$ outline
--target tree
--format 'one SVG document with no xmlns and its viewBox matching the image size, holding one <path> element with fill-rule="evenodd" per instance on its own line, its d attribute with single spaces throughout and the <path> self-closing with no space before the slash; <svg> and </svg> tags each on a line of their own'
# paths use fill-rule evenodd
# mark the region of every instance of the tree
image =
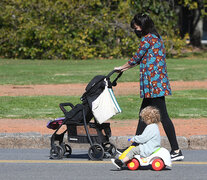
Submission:
<svg viewBox="0 0 207 180">
<path fill-rule="evenodd" d="M 168 56 L 174 53 L 178 56 L 185 45 L 185 39 L 182 40 L 179 34 L 177 23 L 177 17 L 172 4 L 173 0 L 111 0 L 22 0 L 0 0 L 0 56 L 4 58 L 39 59 L 79 59 L 102 58 L 121 58 L 131 56 L 136 50 L 138 46 L 137 38 L 130 26 L 130 22 L 134 15 L 139 12 L 145 13 L 151 16 L 155 23 L 165 43 Z"/>
<path fill-rule="evenodd" d="M 188 33 L 190 37 L 190 44 L 196 47 L 202 47 L 201 40 L 202 40 L 203 32 L 203 17 L 207 15 L 206 8 L 207 10 L 207 1 L 205 0 L 178 0 L 174 2 L 179 6 L 179 21 L 181 37 L 183 38 L 184 37 L 186 33 Z"/>
</svg>

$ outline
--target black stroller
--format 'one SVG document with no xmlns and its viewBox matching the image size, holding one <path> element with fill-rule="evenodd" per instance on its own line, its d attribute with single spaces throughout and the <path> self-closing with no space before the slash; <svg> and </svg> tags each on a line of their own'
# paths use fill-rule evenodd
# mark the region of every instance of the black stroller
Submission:
<svg viewBox="0 0 207 180">
<path fill-rule="evenodd" d="M 60 159 L 64 157 L 64 156 L 68 157 L 72 154 L 72 149 L 70 145 L 64 142 L 64 136 L 67 131 L 68 137 L 68 143 L 89 143 L 90 145 L 88 152 L 89 159 L 94 160 L 101 160 L 104 158 L 110 158 L 116 156 L 116 148 L 113 144 L 108 141 L 111 135 L 110 123 L 105 123 L 105 121 L 114 115 L 121 112 L 121 110 L 113 94 L 112 86 L 116 86 L 116 81 L 121 77 L 122 73 L 119 73 L 112 83 L 110 80 L 110 76 L 116 71 L 111 71 L 107 76 L 99 75 L 94 77 L 89 83 L 85 89 L 85 93 L 81 97 L 82 104 L 78 104 L 74 106 L 72 103 L 60 103 L 60 108 L 63 112 L 65 117 L 56 119 L 48 122 L 47 127 L 55 130 L 51 138 L 50 159 Z M 99 100 L 104 92 L 109 91 L 111 101 L 114 103 L 112 108 L 117 111 L 109 117 L 110 112 L 103 112 L 109 110 L 110 111 L 110 104 L 107 104 L 110 100 L 108 100 L 104 97 L 102 97 L 102 100 Z M 94 102 L 98 101 L 105 101 L 104 103 L 105 109 L 100 110 L 101 106 L 94 108 Z M 66 125 L 66 130 L 60 134 L 57 133 L 63 125 Z M 92 135 L 91 131 L 96 131 Z M 94 122 L 90 121 L 94 118 Z M 67 108 L 71 109 L 68 112 Z M 81 131 L 80 129 L 84 129 Z"/>
</svg>

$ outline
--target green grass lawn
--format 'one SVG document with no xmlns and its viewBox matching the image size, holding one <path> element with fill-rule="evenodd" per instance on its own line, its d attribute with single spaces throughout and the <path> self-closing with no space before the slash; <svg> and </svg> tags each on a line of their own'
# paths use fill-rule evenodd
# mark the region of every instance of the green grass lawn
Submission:
<svg viewBox="0 0 207 180">
<path fill-rule="evenodd" d="M 59 103 L 66 102 L 70 102 L 74 104 L 81 103 L 80 97 L 74 96 L 32 96 L 7 97 L 5 96 L 0 98 L 0 114 L 0 118 L 24 118 L 47 119 L 52 119 L 63 116 L 63 114 L 59 108 Z M 172 96 L 166 97 L 167 106 L 169 114 L 171 118 L 196 118 L 207 117 L 207 113 L 206 109 L 207 105 L 207 90 L 184 90 L 182 91 L 175 91 Z M 141 103 L 142 99 L 135 95 L 129 96 L 118 96 L 117 99 L 118 102 L 123 111 L 122 113 L 114 117 L 114 119 L 137 119 L 139 110 Z"/>
<path fill-rule="evenodd" d="M 88 83 L 94 76 L 99 75 L 106 75 L 113 70 L 113 67 L 123 65 L 127 60 L 122 59 L 118 60 L 117 59 L 105 60 L 70 60 L 66 61 L 56 60 L 4 60 L 0 59 L 0 84 L 16 84 L 20 85 L 37 84 L 55 84 L 78 83 Z M 188 59 L 168 59 L 167 62 L 168 73 L 170 80 L 174 81 L 179 80 L 187 81 L 196 80 L 203 80 L 207 79 L 207 58 L 199 57 L 198 58 Z M 139 66 L 125 72 L 120 79 L 121 82 L 134 82 L 139 81 Z"/>
<path fill-rule="evenodd" d="M 119 66 L 125 63 L 128 59 L 96 60 L 70 60 L 66 61 L 56 60 L 6 60 L 0 59 L 0 85 L 11 84 L 19 85 L 38 84 L 86 83 L 88 83 L 95 75 L 106 75 L 112 71 L 115 66 Z M 11 97 L 4 96 L 6 97 L 0 97 L 0 118 L 24 118 L 47 119 L 51 119 L 63 116 L 63 115 L 58 106 L 62 102 L 71 102 L 74 104 L 81 103 L 80 97 L 60 96 L 43 96 Z M 207 117 L 206 109 L 207 105 L 207 90 L 186 90 L 184 91 L 177 91 L 173 92 L 173 96 L 169 96 L 166 98 L 169 115 L 173 118 L 194 118 Z M 180 80 L 186 81 L 197 80 L 207 80 L 207 53 L 203 53 L 195 56 L 176 59 L 168 59 L 167 62 L 169 78 L 173 81 Z M 133 96 L 118 96 L 117 99 L 123 111 L 121 114 L 114 117 L 116 119 L 136 119 L 138 116 L 139 109 L 142 99 L 135 95 Z M 135 81 L 139 81 L 139 66 L 138 66 L 126 72 L 125 72 L 119 80 L 123 82 Z"/>
</svg>

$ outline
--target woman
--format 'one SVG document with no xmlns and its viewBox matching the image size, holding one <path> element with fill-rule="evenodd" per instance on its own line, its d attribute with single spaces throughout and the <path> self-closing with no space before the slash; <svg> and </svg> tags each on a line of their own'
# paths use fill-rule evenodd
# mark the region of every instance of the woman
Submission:
<svg viewBox="0 0 207 180">
<path fill-rule="evenodd" d="M 154 23 L 150 17 L 144 14 L 136 14 L 131 22 L 131 27 L 139 38 L 141 38 L 140 45 L 137 51 L 133 57 L 124 65 L 119 67 L 115 67 L 114 70 L 121 72 L 125 71 L 139 64 L 140 66 L 140 97 L 143 98 L 142 104 L 140 109 L 140 113 L 146 106 L 154 106 L 160 111 L 162 124 L 171 146 L 171 157 L 172 161 L 183 160 L 184 158 L 180 149 L 179 148 L 176 137 L 174 126 L 171 120 L 168 115 L 166 106 L 165 101 L 165 96 L 171 95 L 171 90 L 168 78 L 166 64 L 166 54 L 164 44 L 162 39 L 155 28 Z M 147 125 L 143 121 L 139 121 L 136 133 L 136 135 L 141 135 Z"/>
</svg>

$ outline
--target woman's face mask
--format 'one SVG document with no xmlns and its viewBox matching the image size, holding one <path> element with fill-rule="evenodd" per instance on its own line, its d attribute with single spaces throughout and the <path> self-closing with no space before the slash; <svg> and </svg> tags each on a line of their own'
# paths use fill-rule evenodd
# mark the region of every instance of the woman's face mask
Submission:
<svg viewBox="0 0 207 180">
<path fill-rule="evenodd" d="M 141 30 L 137 30 L 135 29 L 134 31 L 138 38 L 141 38 L 142 34 L 142 31 Z"/>
</svg>

